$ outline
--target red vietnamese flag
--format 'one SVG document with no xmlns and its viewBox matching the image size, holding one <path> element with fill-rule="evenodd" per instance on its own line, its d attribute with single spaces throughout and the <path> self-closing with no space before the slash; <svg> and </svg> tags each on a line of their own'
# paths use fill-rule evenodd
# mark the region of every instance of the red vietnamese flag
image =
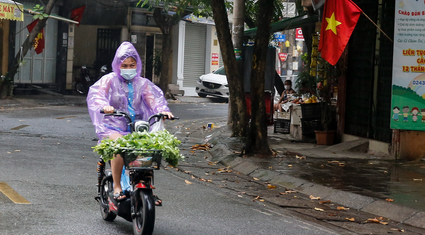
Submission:
<svg viewBox="0 0 425 235">
<path fill-rule="evenodd" d="M 77 21 L 78 22 L 77 26 L 79 26 L 80 22 L 81 22 L 82 16 L 84 12 L 86 5 L 83 6 L 75 9 L 74 8 L 71 12 L 71 20 Z"/>
<path fill-rule="evenodd" d="M 45 46 L 44 31 L 44 29 L 41 29 L 41 31 L 36 37 L 33 43 L 33 47 L 34 47 L 36 53 L 38 54 L 42 53 L 43 50 Z M 31 33 L 31 32 L 37 23 L 38 21 L 38 19 L 27 25 L 27 27 L 29 32 Z"/>
<path fill-rule="evenodd" d="M 333 65 L 337 63 L 344 50 L 355 27 L 362 11 L 357 5 L 350 0 L 326 0 L 324 7 L 323 18 L 322 22 L 319 46 L 319 50 L 321 53 L 321 57 Z"/>
</svg>

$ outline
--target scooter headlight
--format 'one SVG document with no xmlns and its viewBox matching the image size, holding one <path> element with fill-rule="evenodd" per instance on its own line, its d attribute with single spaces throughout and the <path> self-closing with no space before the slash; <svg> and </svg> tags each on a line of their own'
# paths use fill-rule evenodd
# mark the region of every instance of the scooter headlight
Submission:
<svg viewBox="0 0 425 235">
<path fill-rule="evenodd" d="M 149 123 L 145 121 L 136 121 L 134 125 L 134 127 L 135 131 L 140 132 L 146 131 L 149 132 Z"/>
</svg>

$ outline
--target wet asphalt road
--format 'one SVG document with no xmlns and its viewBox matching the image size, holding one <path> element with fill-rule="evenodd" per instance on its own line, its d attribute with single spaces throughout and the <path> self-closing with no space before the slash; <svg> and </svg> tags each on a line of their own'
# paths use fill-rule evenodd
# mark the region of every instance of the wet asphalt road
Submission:
<svg viewBox="0 0 425 235">
<path fill-rule="evenodd" d="M 6 110 L 1 111 L 0 139 L 1 143 L 0 152 L 0 182 L 4 182 L 32 204 L 16 204 L 0 193 L 0 234 L 132 234 L 132 224 L 118 217 L 113 223 L 104 222 L 100 216 L 99 207 L 94 199 L 96 192 L 96 164 L 98 157 L 90 148 L 96 144 L 96 138 L 86 107 L 57 106 L 28 109 Z M 190 185 L 185 183 L 189 175 L 169 169 L 157 171 L 155 176 L 156 192 L 164 201 L 164 206 L 157 209 L 157 217 L 154 234 L 288 234 L 341 234 L 316 223 L 287 214 L 279 208 L 258 203 L 253 203 L 251 199 L 237 196 L 231 191 L 212 185 L 208 185 L 195 181 Z M 228 104 L 218 103 L 210 104 L 169 104 L 174 114 L 184 120 L 226 117 Z M 172 128 L 172 122 L 166 126 Z"/>
</svg>

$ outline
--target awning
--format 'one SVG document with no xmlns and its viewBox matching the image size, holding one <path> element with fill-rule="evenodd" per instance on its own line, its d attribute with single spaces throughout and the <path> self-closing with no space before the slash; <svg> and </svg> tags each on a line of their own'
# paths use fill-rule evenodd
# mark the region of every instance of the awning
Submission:
<svg viewBox="0 0 425 235">
<path fill-rule="evenodd" d="M 23 21 L 24 19 L 23 9 L 23 5 L 14 1 L 10 0 L 0 0 L 0 19 L 6 19 L 10 20 Z"/>
<path fill-rule="evenodd" d="M 278 31 L 282 31 L 296 28 L 312 24 L 318 22 L 318 16 L 316 15 L 300 15 L 302 16 L 298 16 L 291 18 L 287 19 L 277 22 L 271 24 L 271 33 L 277 32 Z M 245 30 L 244 32 L 244 36 L 251 37 L 255 37 L 255 36 L 257 32 L 257 28 L 251 28 L 253 29 Z"/>
<path fill-rule="evenodd" d="M 49 15 L 49 19 L 50 18 L 67 22 L 70 23 L 77 24 L 80 22 L 72 20 L 52 13 L 52 14 Z M 35 5 L 24 4 L 23 8 L 26 14 L 27 13 L 32 14 L 32 15 L 36 14 L 40 14 L 40 13 L 33 11 L 33 9 Z M 2 0 L 0 0 L 0 1 L 4 1 Z"/>
</svg>

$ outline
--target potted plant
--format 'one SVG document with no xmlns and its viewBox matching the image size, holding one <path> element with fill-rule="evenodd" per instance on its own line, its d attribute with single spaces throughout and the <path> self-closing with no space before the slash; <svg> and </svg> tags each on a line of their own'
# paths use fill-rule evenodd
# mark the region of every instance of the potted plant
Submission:
<svg viewBox="0 0 425 235">
<path fill-rule="evenodd" d="M 337 71 L 336 67 L 331 65 L 324 60 L 318 57 L 318 67 L 319 67 L 317 75 L 317 88 L 318 97 L 320 97 L 321 111 L 321 130 L 315 130 L 317 144 L 322 145 L 332 145 L 334 142 L 336 130 L 334 129 L 333 124 L 335 120 L 335 116 L 333 111 L 332 98 L 337 79 L 336 73 Z"/>
</svg>

